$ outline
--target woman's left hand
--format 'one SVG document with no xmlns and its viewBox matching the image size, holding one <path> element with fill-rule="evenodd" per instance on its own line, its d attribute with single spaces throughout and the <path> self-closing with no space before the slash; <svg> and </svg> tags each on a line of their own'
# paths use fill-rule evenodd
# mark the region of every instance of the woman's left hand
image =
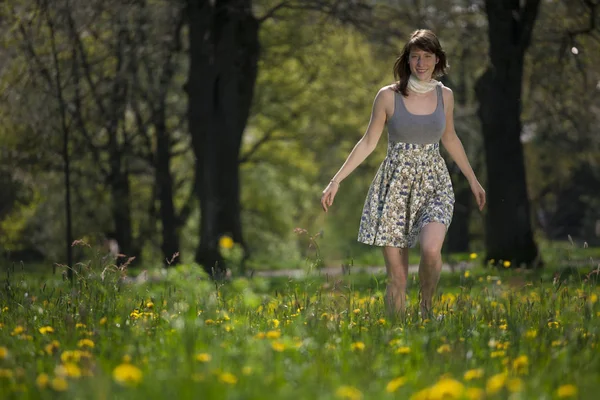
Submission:
<svg viewBox="0 0 600 400">
<path fill-rule="evenodd" d="M 476 179 L 475 181 L 470 184 L 471 189 L 476 199 L 479 210 L 482 211 L 483 208 L 486 202 L 486 195 L 485 191 L 481 185 Z"/>
</svg>

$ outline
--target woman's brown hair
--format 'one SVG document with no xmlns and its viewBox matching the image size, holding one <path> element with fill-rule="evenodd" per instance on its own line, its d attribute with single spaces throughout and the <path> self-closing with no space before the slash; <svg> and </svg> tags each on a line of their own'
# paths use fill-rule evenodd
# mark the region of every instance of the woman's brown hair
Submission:
<svg viewBox="0 0 600 400">
<path fill-rule="evenodd" d="M 446 55 L 436 35 L 431 30 L 422 29 L 413 32 L 409 40 L 405 45 L 400 55 L 396 60 L 393 67 L 394 77 L 397 82 L 393 89 L 405 96 L 408 96 L 407 88 L 408 82 L 411 72 L 409 62 L 410 51 L 415 48 L 435 54 L 439 60 L 435 67 L 432 78 L 436 78 L 445 75 L 448 67 L 447 62 Z"/>
</svg>

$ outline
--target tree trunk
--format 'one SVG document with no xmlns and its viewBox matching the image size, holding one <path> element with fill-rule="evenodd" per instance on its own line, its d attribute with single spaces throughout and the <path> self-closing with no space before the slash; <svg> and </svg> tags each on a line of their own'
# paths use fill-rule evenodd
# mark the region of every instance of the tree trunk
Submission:
<svg viewBox="0 0 600 400">
<path fill-rule="evenodd" d="M 488 210 L 486 222 L 486 260 L 509 260 L 514 265 L 536 266 L 540 261 L 531 226 L 529 201 L 527 193 L 523 148 L 520 140 L 521 128 L 521 94 L 524 54 L 529 44 L 531 34 L 539 6 L 539 0 L 527 0 L 522 7 L 520 0 L 486 0 L 486 11 L 488 15 L 491 65 L 477 82 L 476 91 L 479 102 L 478 114 L 482 124 L 488 179 L 487 197 L 488 201 Z"/>
<path fill-rule="evenodd" d="M 219 248 L 219 238 L 223 235 L 230 235 L 236 243 L 243 244 L 240 210 L 239 167 L 239 155 L 242 135 L 248 119 L 256 77 L 259 47 L 258 36 L 259 23 L 251 14 L 251 0 L 188 0 L 190 55 L 190 65 L 187 89 L 189 98 L 188 117 L 193 150 L 196 157 L 196 177 L 201 210 L 200 221 L 200 242 L 194 259 L 212 276 L 218 278 L 223 276 L 226 269 Z"/>
<path fill-rule="evenodd" d="M 177 219 L 173 199 L 173 185 L 172 176 L 170 172 L 170 154 L 171 148 L 168 135 L 165 116 L 166 106 L 163 99 L 156 110 L 155 125 L 157 142 L 156 155 L 155 177 L 158 188 L 158 196 L 160 204 L 160 213 L 162 228 L 162 240 L 161 249 L 164 257 L 163 262 L 166 265 L 178 264 L 178 259 L 175 255 L 179 253 L 179 239 L 177 231 Z"/>
</svg>

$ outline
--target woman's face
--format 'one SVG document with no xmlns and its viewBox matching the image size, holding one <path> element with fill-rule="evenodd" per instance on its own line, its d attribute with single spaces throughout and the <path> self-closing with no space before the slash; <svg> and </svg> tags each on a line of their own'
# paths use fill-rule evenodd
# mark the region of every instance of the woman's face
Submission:
<svg viewBox="0 0 600 400">
<path fill-rule="evenodd" d="M 409 63 L 411 72 L 414 76 L 420 80 L 425 81 L 429 81 L 432 77 L 435 67 L 438 61 L 437 56 L 433 53 L 428 52 L 417 48 L 412 48 L 409 54 Z"/>
</svg>

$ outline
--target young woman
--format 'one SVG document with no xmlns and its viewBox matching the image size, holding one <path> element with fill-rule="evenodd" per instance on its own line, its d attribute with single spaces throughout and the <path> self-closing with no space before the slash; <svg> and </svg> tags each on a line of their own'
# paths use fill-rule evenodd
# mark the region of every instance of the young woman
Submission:
<svg viewBox="0 0 600 400">
<path fill-rule="evenodd" d="M 387 272 L 386 307 L 392 315 L 404 313 L 408 270 L 408 250 L 419 241 L 421 253 L 419 272 L 421 298 L 420 308 L 423 319 L 429 314 L 442 266 L 441 248 L 453 216 L 454 194 L 448 170 L 438 150 L 440 141 L 468 180 L 480 210 L 484 207 L 486 199 L 484 190 L 478 181 L 470 165 L 461 142 L 454 129 L 453 118 L 454 99 L 452 91 L 434 79 L 445 74 L 447 66 L 446 56 L 435 34 L 429 30 L 416 30 L 411 36 L 394 64 L 394 77 L 398 82 L 380 89 L 375 98 L 370 121 L 365 134 L 358 142 L 340 169 L 323 192 L 321 203 L 325 213 L 332 204 L 340 184 L 375 148 L 386 124 L 388 132 L 388 152 L 368 190 L 357 236 L 359 242 L 382 247 Z"/>
</svg>

